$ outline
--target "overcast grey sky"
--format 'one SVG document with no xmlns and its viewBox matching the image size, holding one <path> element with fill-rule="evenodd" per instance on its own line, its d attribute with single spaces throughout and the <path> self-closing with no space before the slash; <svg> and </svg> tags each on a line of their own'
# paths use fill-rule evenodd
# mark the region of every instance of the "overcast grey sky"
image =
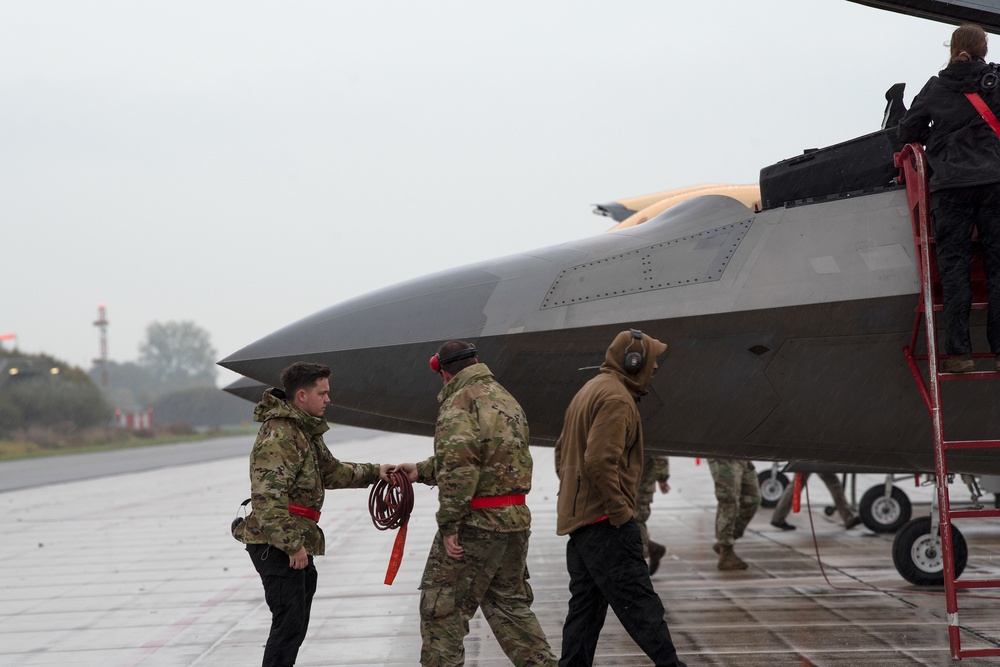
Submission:
<svg viewBox="0 0 1000 667">
<path fill-rule="evenodd" d="M 907 83 L 907 102 L 945 62 L 951 26 L 875 10 L 842 0 L 560 1 L 184 2 L 0 0 L 0 279 L 0 333 L 16 333 L 25 352 L 44 352 L 86 368 L 98 353 L 97 305 L 108 304 L 110 358 L 134 361 L 149 322 L 189 319 L 209 331 L 220 358 L 288 323 L 347 298 L 430 272 L 601 233 L 610 222 L 591 214 L 590 204 L 707 182 L 754 183 L 762 166 L 879 129 L 886 89 L 897 80 Z"/>
</svg>

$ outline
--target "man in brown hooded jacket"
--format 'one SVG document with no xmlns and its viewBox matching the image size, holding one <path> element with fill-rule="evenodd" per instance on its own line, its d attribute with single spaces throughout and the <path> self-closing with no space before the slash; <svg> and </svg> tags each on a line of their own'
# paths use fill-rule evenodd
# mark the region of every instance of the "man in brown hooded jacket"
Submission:
<svg viewBox="0 0 1000 667">
<path fill-rule="evenodd" d="M 630 636 L 658 667 L 686 667 L 677 656 L 665 619 L 662 603 L 652 586 L 635 515 L 635 501 L 644 458 L 641 423 L 636 403 L 658 368 L 656 359 L 666 351 L 667 345 L 634 329 L 619 333 L 608 349 L 598 375 L 586 383 L 575 396 L 566 410 L 562 432 L 555 446 L 555 465 L 561 483 L 557 506 L 557 534 L 568 535 L 567 556 L 571 598 L 563 631 L 560 667 L 591 666 L 609 604 Z"/>
</svg>

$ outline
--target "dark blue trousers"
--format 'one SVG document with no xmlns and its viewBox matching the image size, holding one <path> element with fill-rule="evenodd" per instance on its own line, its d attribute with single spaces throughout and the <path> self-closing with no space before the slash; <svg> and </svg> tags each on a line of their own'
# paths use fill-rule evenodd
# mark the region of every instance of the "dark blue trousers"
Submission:
<svg viewBox="0 0 1000 667">
<path fill-rule="evenodd" d="M 989 307 L 987 321 L 987 336 L 992 354 L 1000 354 L 1000 183 L 979 186 L 941 190 L 934 193 L 932 218 L 938 264 L 943 289 L 945 337 L 944 348 L 946 354 L 966 354 L 972 352 L 969 325 L 972 296 L 971 283 L 972 235 L 973 227 L 978 230 L 987 281 Z"/>
<path fill-rule="evenodd" d="M 652 586 L 647 565 L 642 554 L 642 543 L 638 525 L 633 518 L 617 529 L 606 520 L 577 529 L 570 536 L 567 548 L 567 566 L 570 577 L 571 598 L 562 636 L 562 651 L 559 667 L 592 667 L 598 640 L 609 604 L 627 632 L 657 667 L 687 667 L 678 658 L 665 620 L 662 602 Z"/>
<path fill-rule="evenodd" d="M 280 549 L 266 544 L 248 544 L 246 548 L 257 571 L 261 578 L 265 594 L 265 600 L 272 614 L 272 622 L 263 657 L 262 667 L 293 667 L 298 651 L 307 633 L 312 600 L 317 587 L 317 572 L 313 562 L 313 557 L 309 556 L 308 565 L 302 571 L 290 568 L 288 555 Z"/>
</svg>

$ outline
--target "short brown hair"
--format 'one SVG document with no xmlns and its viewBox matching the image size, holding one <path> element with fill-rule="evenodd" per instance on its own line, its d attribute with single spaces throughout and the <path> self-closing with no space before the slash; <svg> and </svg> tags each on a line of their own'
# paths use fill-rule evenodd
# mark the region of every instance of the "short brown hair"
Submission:
<svg viewBox="0 0 1000 667">
<path fill-rule="evenodd" d="M 311 388 L 318 380 L 331 377 L 331 370 L 327 365 L 299 361 L 294 363 L 283 370 L 279 377 L 287 400 L 293 400 L 298 390 Z"/>
<path fill-rule="evenodd" d="M 445 359 L 464 350 L 475 350 L 475 346 L 465 341 L 457 340 L 451 340 L 441 345 L 437 352 L 438 359 Z M 478 363 L 475 354 L 471 357 L 443 364 L 441 364 L 441 368 L 450 374 L 455 375 L 463 369 Z"/>
<path fill-rule="evenodd" d="M 950 44 L 950 63 L 961 61 L 970 61 L 974 59 L 985 59 L 987 52 L 987 36 L 983 28 L 975 24 L 965 24 L 960 26 L 953 32 Z"/>
</svg>

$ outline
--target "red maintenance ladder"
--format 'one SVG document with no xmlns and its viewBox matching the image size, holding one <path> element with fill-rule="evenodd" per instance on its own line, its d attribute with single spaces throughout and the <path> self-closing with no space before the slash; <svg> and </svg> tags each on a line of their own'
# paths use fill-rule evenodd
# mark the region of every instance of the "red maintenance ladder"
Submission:
<svg viewBox="0 0 1000 667">
<path fill-rule="evenodd" d="M 936 341 L 937 329 L 935 313 L 942 310 L 942 292 L 931 229 L 928 184 L 928 170 L 923 148 L 918 144 L 908 144 L 895 157 L 895 164 L 900 170 L 899 178 L 905 182 L 916 247 L 921 293 L 909 346 L 904 350 L 908 364 L 931 416 L 934 442 L 936 485 L 950 649 L 952 658 L 1000 656 L 1000 648 L 962 650 L 956 589 L 1000 588 L 1000 580 L 980 580 L 956 581 L 951 523 L 953 519 L 1000 517 L 1000 509 L 951 510 L 948 485 L 947 452 L 951 450 L 1000 448 L 1000 440 L 945 440 L 944 433 L 941 387 L 941 381 L 976 380 L 1000 377 L 1000 373 L 976 371 L 958 374 L 940 372 L 938 360 L 947 356 L 938 354 Z M 973 309 L 986 309 L 985 278 L 979 254 L 975 252 L 972 272 L 973 292 Z M 922 318 L 925 322 L 926 354 L 915 353 Z M 928 361 L 928 383 L 917 366 L 917 361 Z M 993 358 L 993 354 L 977 353 L 974 358 Z"/>
</svg>

